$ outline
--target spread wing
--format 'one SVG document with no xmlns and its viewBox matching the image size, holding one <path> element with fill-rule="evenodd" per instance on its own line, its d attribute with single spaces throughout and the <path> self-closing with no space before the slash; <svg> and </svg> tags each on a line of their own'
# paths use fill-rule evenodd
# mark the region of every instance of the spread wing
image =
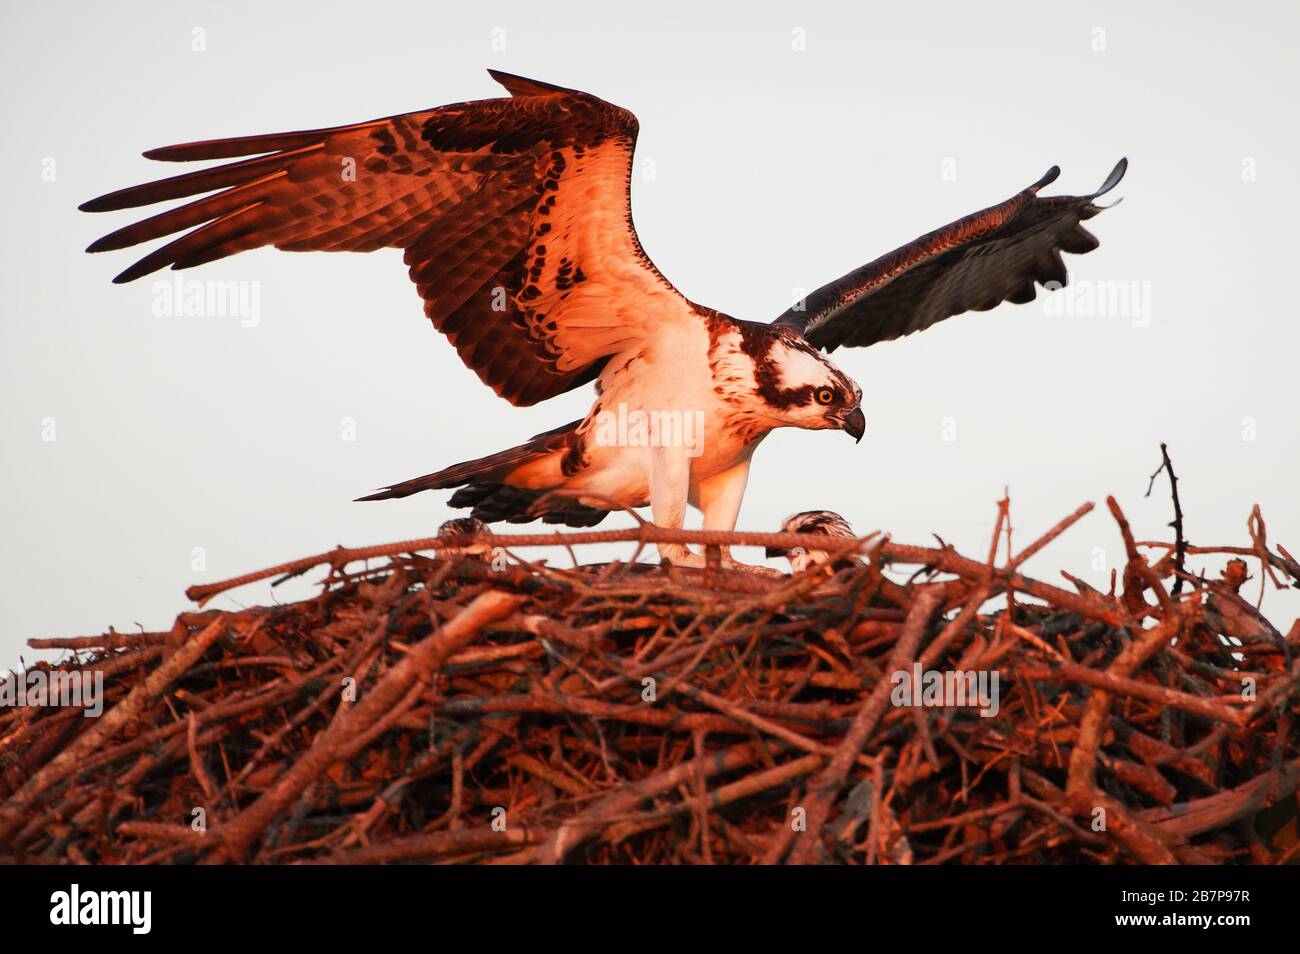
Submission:
<svg viewBox="0 0 1300 954">
<path fill-rule="evenodd" d="M 1036 183 L 1010 199 L 930 233 L 822 287 L 778 317 L 774 323 L 795 329 L 814 345 L 830 352 L 843 345 L 865 346 L 911 334 L 964 311 L 986 311 L 1005 301 L 1024 303 L 1036 298 L 1035 284 L 1066 283 L 1069 278 L 1060 253 L 1086 254 L 1100 242 L 1080 224 L 1103 209 L 1092 201 L 1113 188 L 1122 179 L 1128 163 L 1122 158 L 1100 188 L 1093 195 L 1039 198 L 1038 191 L 1058 177 L 1060 169 L 1054 166 Z"/>
<path fill-rule="evenodd" d="M 400 247 L 429 319 L 485 383 L 514 405 L 531 405 L 592 380 L 611 355 L 636 346 L 665 322 L 694 320 L 693 309 L 645 256 L 630 215 L 630 172 L 638 125 L 632 113 L 583 93 L 490 70 L 512 98 L 463 103 L 341 127 L 193 143 L 154 149 L 145 156 L 166 161 L 248 158 L 111 193 L 83 204 L 85 211 L 119 210 L 221 190 L 121 229 L 91 244 L 89 252 L 120 249 L 189 229 L 117 275 L 116 282 L 131 281 L 167 266 L 185 269 L 267 244 L 284 250 L 364 251 Z"/>
</svg>

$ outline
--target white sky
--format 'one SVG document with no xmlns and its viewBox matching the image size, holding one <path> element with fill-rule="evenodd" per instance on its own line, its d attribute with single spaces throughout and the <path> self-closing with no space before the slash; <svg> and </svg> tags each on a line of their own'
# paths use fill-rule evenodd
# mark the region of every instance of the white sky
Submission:
<svg viewBox="0 0 1300 954">
<path fill-rule="evenodd" d="M 933 531 L 971 555 L 984 554 L 1002 487 L 1010 486 L 1017 542 L 1024 544 L 1087 499 L 1100 509 L 1031 563 L 1029 571 L 1055 582 L 1062 568 L 1101 585 L 1123 550 L 1102 502 L 1114 492 L 1142 538 L 1170 534 L 1167 486 L 1142 499 L 1162 439 L 1171 445 L 1192 542 L 1245 544 L 1250 505 L 1260 503 L 1272 537 L 1300 553 L 1295 368 L 1297 332 L 1297 7 L 1290 3 L 1090 3 L 1085 11 L 1038 3 L 678 4 L 611 10 L 608 4 L 544 5 L 148 2 L 144 4 L 7 3 L 0 14 L 3 320 L 0 324 L 1 669 L 14 665 L 27 637 L 164 627 L 187 605 L 183 588 L 346 543 L 360 545 L 425 535 L 450 514 L 441 493 L 370 505 L 350 502 L 370 489 L 501 448 L 585 413 L 588 391 L 516 410 L 489 393 L 429 328 L 395 250 L 366 256 L 254 252 L 182 274 L 183 278 L 256 283 L 261 319 L 156 317 L 154 277 L 120 288 L 108 280 L 133 260 L 128 251 L 89 257 L 81 249 L 134 214 L 83 215 L 76 204 L 110 190 L 183 170 L 141 159 L 140 151 L 172 142 L 339 124 L 503 92 L 483 72 L 488 65 L 589 91 L 635 111 L 642 124 L 633 210 L 646 251 L 688 297 L 745 319 L 770 320 L 796 295 L 952 219 L 1007 198 L 1058 162 L 1065 172 L 1049 192 L 1090 192 L 1122 154 L 1132 162 L 1119 206 L 1090 223 L 1103 247 L 1066 261 L 1079 288 L 1130 281 L 1143 297 L 1122 316 L 1051 316 L 1039 302 L 951 320 L 915 338 L 835 357 L 864 386 L 868 433 L 860 446 L 839 433 L 778 432 L 758 451 L 740 528 L 772 529 L 792 511 L 827 507 L 906 542 L 927 543 Z M 1270 593 L 1263 607 L 1284 632 L 1300 601 Z M 214 606 L 270 600 L 269 588 L 248 587 Z M 274 598 L 308 593 L 303 581 Z"/>
</svg>

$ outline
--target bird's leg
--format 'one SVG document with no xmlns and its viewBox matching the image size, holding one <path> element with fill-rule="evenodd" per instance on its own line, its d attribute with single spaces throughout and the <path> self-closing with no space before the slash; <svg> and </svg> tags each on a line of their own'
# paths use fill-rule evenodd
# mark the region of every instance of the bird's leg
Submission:
<svg viewBox="0 0 1300 954">
<path fill-rule="evenodd" d="M 747 482 L 750 462 L 748 458 L 731 468 L 700 481 L 695 489 L 695 502 L 703 513 L 703 530 L 730 531 L 735 529 Z M 721 558 L 724 566 L 733 564 L 729 546 L 720 546 Z"/>
<path fill-rule="evenodd" d="M 680 529 L 684 524 L 689 484 L 689 459 L 684 448 L 665 447 L 653 449 L 649 481 L 650 501 L 654 523 L 663 528 Z M 704 565 L 704 556 L 692 552 L 682 543 L 658 543 L 657 547 L 660 558 L 676 565 L 699 568 Z"/>
<path fill-rule="evenodd" d="M 704 530 L 731 531 L 735 529 L 749 474 L 750 459 L 747 458 L 731 468 L 699 482 L 695 495 L 703 515 L 703 526 Z M 721 546 L 721 564 L 725 567 L 741 567 L 746 569 L 776 573 L 769 568 L 742 563 L 733 559 L 728 546 Z"/>
</svg>

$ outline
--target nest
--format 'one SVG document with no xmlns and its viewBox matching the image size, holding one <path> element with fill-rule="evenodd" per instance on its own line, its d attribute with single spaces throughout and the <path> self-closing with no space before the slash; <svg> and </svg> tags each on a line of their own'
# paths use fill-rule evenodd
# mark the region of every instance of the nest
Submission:
<svg viewBox="0 0 1300 954">
<path fill-rule="evenodd" d="M 1296 736 L 1299 625 L 1283 636 L 1242 592 L 1254 569 L 1261 585 L 1297 586 L 1300 569 L 1284 548 L 1270 548 L 1256 511 L 1244 547 L 1196 547 L 1174 543 L 1138 543 L 1114 500 L 1109 501 L 1128 559 L 1108 593 L 1072 579 L 1072 590 L 1024 576 L 1019 567 L 1092 508 L 1085 505 L 1025 550 L 999 557 L 1009 520 L 1004 500 L 986 559 L 889 540 L 637 529 L 556 535 L 443 537 L 320 555 L 190 592 L 199 601 L 246 582 L 330 567 L 318 596 L 289 605 L 181 613 L 171 631 L 31 641 L 69 653 L 52 671 L 103 673 L 104 714 L 87 719 L 77 707 L 0 708 L 0 859 L 30 863 L 376 863 L 380 862 L 681 863 L 1279 863 L 1296 860 L 1300 749 Z M 630 562 L 568 568 L 520 559 L 522 548 L 549 545 L 547 560 L 566 563 L 582 543 L 618 541 L 690 543 L 825 547 L 827 564 L 781 579 L 710 565 L 692 572 Z M 1187 561 L 1205 553 L 1231 558 L 1213 580 L 1188 570 Z"/>
</svg>

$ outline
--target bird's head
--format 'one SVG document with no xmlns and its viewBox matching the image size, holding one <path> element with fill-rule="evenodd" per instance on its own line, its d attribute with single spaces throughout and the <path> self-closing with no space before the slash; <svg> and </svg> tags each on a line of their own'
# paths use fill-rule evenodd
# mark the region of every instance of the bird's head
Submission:
<svg viewBox="0 0 1300 954">
<path fill-rule="evenodd" d="M 769 412 L 781 425 L 810 429 L 840 429 L 861 441 L 867 423 L 860 406 L 862 389 L 831 362 L 827 357 L 796 334 L 780 334 L 756 366 L 756 380 L 759 392 L 768 406 Z"/>
<path fill-rule="evenodd" d="M 848 522 L 838 513 L 825 510 L 815 510 L 794 514 L 785 520 L 780 531 L 784 533 L 819 534 L 850 539 L 856 536 Z M 825 566 L 831 562 L 828 552 L 797 547 L 792 549 L 770 547 L 765 550 L 768 557 L 786 556 L 790 563 L 792 572 L 799 573 L 813 565 Z M 836 570 L 848 566 L 859 565 L 861 561 L 855 556 L 846 556 L 839 559 L 831 569 Z"/>
<path fill-rule="evenodd" d="M 454 518 L 442 523 L 438 529 L 438 537 L 454 537 L 475 536 L 491 533 L 491 527 L 478 518 L 472 517 Z M 459 554 L 483 558 L 490 550 L 485 544 L 471 542 L 454 547 L 439 547 L 439 555 L 445 557 Z"/>
</svg>

